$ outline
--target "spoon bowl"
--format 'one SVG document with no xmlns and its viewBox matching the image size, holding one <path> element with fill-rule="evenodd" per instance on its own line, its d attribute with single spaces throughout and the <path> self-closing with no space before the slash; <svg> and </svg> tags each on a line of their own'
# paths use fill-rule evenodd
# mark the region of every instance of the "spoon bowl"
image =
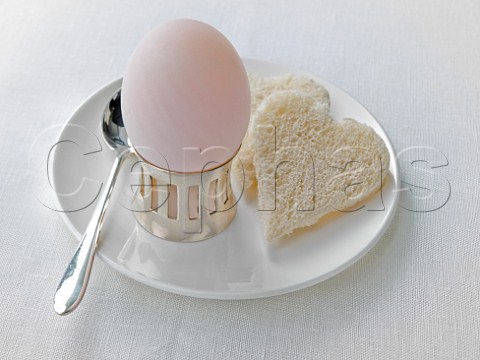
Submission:
<svg viewBox="0 0 480 360">
<path fill-rule="evenodd" d="M 123 121 L 121 110 L 121 90 L 119 90 L 111 99 L 107 105 L 103 114 L 102 129 L 102 133 L 104 140 L 111 149 L 115 150 L 121 148 L 122 151 L 131 146 L 129 140 Z"/>
</svg>

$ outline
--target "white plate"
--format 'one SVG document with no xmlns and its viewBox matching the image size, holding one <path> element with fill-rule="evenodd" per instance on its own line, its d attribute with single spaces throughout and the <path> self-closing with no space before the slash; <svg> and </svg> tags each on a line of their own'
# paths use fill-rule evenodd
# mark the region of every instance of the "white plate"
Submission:
<svg viewBox="0 0 480 360">
<path fill-rule="evenodd" d="M 387 228 L 394 214 L 397 203 L 398 168 L 392 145 L 381 126 L 363 106 L 342 90 L 320 79 L 287 67 L 263 61 L 245 59 L 247 71 L 265 76 L 295 73 L 310 76 L 327 88 L 331 97 L 331 112 L 334 119 L 350 117 L 369 125 L 384 139 L 390 153 L 389 180 L 380 195 L 373 199 L 360 211 L 333 216 L 308 229 L 295 232 L 291 238 L 274 244 L 266 243 L 262 236 L 254 194 L 247 194 L 240 200 L 237 215 L 231 226 L 223 233 L 209 240 L 187 244 L 169 242 L 150 235 L 137 225 L 132 213 L 123 206 L 129 197 L 130 185 L 136 182 L 127 165 L 121 174 L 106 216 L 97 255 L 116 270 L 138 281 L 159 289 L 195 297 L 222 299 L 243 299 L 265 297 L 289 292 L 310 286 L 333 276 L 351 265 L 371 249 Z M 61 134 L 60 143 L 56 146 L 51 169 L 54 188 L 61 195 L 57 196 L 66 224 L 78 238 L 84 231 L 94 207 L 90 205 L 110 170 L 114 154 L 104 146 L 100 128 L 100 121 L 105 107 L 111 96 L 122 85 L 119 79 L 101 89 L 93 95 L 74 113 Z"/>
</svg>

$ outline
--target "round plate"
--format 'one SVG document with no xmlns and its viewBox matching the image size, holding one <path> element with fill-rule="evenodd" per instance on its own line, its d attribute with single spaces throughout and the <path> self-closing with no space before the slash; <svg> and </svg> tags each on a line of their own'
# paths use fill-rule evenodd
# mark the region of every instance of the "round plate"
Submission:
<svg viewBox="0 0 480 360">
<path fill-rule="evenodd" d="M 236 218 L 226 231 L 209 240 L 188 244 L 166 241 L 150 235 L 137 224 L 128 206 L 137 177 L 129 164 L 123 168 L 109 207 L 101 234 L 97 255 L 114 269 L 138 281 L 156 288 L 189 296 L 220 299 L 243 299 L 265 297 L 289 292 L 310 286 L 331 277 L 351 265 L 365 254 L 376 243 L 388 226 L 394 214 L 398 198 L 396 190 L 399 181 L 396 157 L 389 139 L 379 123 L 363 106 L 341 89 L 311 75 L 283 66 L 263 61 L 244 59 L 247 71 L 263 76 L 271 76 L 289 73 L 307 75 L 323 85 L 330 92 L 332 117 L 337 120 L 348 117 L 369 125 L 383 138 L 389 150 L 391 159 L 388 177 L 383 189 L 359 211 L 328 216 L 314 226 L 294 232 L 289 238 L 270 244 L 264 240 L 258 217 L 254 191 L 248 192 L 240 199 Z M 111 97 L 121 86 L 120 78 L 99 90 L 81 105 L 66 125 L 55 148 L 51 169 L 53 183 L 65 223 L 78 238 L 85 230 L 94 208 L 96 196 L 112 165 L 114 153 L 104 145 L 101 133 L 100 124 L 104 108 Z"/>
</svg>

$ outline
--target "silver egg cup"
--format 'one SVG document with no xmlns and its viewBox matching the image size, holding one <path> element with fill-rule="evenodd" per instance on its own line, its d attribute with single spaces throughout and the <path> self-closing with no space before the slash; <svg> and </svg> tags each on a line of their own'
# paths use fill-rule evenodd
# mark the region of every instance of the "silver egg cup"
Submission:
<svg viewBox="0 0 480 360">
<path fill-rule="evenodd" d="M 134 212 L 137 222 L 150 233 L 163 239 L 179 242 L 194 242 L 211 238 L 226 229 L 233 220 L 236 214 L 236 196 L 232 190 L 230 174 L 233 157 L 226 162 L 210 170 L 191 173 L 183 173 L 171 171 L 158 167 L 146 161 L 142 161 L 139 179 L 140 181 L 133 202 L 136 209 Z"/>
</svg>

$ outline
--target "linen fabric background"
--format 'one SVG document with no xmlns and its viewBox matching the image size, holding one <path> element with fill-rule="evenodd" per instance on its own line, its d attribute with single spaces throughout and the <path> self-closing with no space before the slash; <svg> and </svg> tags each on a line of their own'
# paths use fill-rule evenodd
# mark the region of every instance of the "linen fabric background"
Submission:
<svg viewBox="0 0 480 360">
<path fill-rule="evenodd" d="M 0 331 L 0 357 L 4 359 L 437 359 L 478 359 L 480 355 L 479 168 L 480 98 L 480 3 L 476 1 L 350 1 L 346 0 L 296 1 L 271 0 L 255 1 L 84 1 L 80 2 L 0 0 Z M 98 88 L 122 75 L 129 56 L 140 38 L 151 28 L 165 20 L 185 17 L 193 18 L 213 24 L 229 38 L 242 56 L 264 59 L 303 69 L 341 87 L 365 105 L 385 128 L 398 152 L 417 146 L 433 148 L 449 162 L 431 170 L 440 181 L 431 185 L 435 197 L 450 183 L 450 198 L 438 211 L 414 212 L 399 208 L 391 226 L 373 250 L 346 271 L 318 285 L 286 295 L 247 301 L 220 301 L 189 298 L 149 288 L 118 273 L 96 260 L 87 294 L 80 308 L 66 318 L 55 315 L 52 305 L 53 293 L 77 242 L 57 213 L 38 203 L 33 188 L 46 174 L 29 171 L 29 149 L 43 130 L 64 124 L 76 108 Z M 422 174 L 405 167 L 401 173 L 419 181 Z M 423 161 L 419 166 L 428 169 L 434 164 Z"/>
</svg>

